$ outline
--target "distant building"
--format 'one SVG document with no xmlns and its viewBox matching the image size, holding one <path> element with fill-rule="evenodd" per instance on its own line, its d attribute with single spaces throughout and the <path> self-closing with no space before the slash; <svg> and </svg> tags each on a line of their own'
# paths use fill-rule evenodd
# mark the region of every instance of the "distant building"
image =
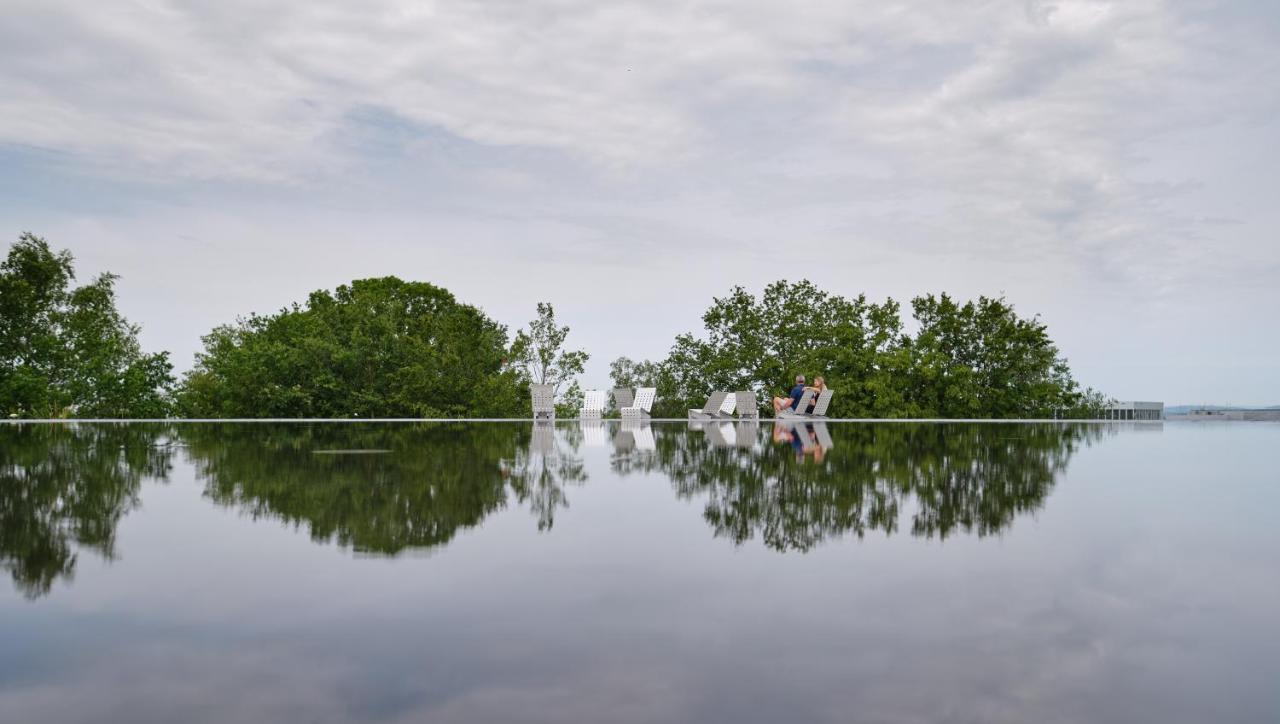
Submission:
<svg viewBox="0 0 1280 724">
<path fill-rule="evenodd" d="M 1163 402 L 1137 401 L 1128 401 L 1126 402 L 1113 402 L 1105 406 L 1099 415 L 1099 419 L 1112 420 L 1162 420 L 1164 416 L 1164 406 Z"/>
<path fill-rule="evenodd" d="M 1271 408 L 1257 409 L 1243 409 L 1239 408 L 1227 409 L 1201 408 L 1192 410 L 1185 416 L 1187 420 L 1205 421 L 1280 421 L 1280 409 Z"/>
</svg>

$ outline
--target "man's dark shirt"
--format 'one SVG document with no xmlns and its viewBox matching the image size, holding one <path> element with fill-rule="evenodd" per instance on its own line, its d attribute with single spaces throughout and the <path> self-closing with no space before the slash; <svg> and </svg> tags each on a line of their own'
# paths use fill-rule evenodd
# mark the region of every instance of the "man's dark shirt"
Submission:
<svg viewBox="0 0 1280 724">
<path fill-rule="evenodd" d="M 792 401 L 790 406 L 794 411 L 804 395 L 805 391 L 805 385 L 802 383 L 798 384 L 790 391 L 789 396 Z"/>
</svg>

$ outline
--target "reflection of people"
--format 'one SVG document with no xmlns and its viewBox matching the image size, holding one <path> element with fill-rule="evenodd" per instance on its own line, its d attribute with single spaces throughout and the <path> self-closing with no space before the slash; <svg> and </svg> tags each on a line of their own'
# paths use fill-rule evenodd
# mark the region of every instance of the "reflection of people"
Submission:
<svg viewBox="0 0 1280 724">
<path fill-rule="evenodd" d="M 808 455 L 812 455 L 815 463 L 822 463 L 825 457 L 826 450 L 822 445 L 814 425 L 810 424 L 803 425 L 775 424 L 773 434 L 774 443 L 789 444 L 795 452 L 796 462 L 803 462 Z"/>
<path fill-rule="evenodd" d="M 773 397 L 773 406 L 776 414 L 787 408 L 794 409 L 803 396 L 806 390 L 805 383 L 806 379 L 804 375 L 797 375 L 795 385 L 786 397 Z"/>
</svg>

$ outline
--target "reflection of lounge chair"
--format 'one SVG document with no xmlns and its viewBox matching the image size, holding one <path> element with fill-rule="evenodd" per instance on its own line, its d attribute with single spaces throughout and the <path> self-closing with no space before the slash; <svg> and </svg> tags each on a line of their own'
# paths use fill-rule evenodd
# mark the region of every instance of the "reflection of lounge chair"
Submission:
<svg viewBox="0 0 1280 724">
<path fill-rule="evenodd" d="M 580 422 L 584 444 L 591 447 L 602 446 L 606 445 L 608 441 L 608 431 L 605 421 L 594 419 L 588 419 Z"/>
<path fill-rule="evenodd" d="M 555 429 L 553 423 L 547 422 L 535 421 L 532 431 L 530 443 L 530 451 L 545 456 L 550 455 L 555 449 Z"/>
<path fill-rule="evenodd" d="M 815 422 L 812 426 L 815 432 L 819 444 L 825 452 L 835 446 L 825 422 Z"/>
<path fill-rule="evenodd" d="M 794 407 L 789 406 L 784 408 L 776 413 L 776 418 L 785 419 L 805 418 L 809 416 L 805 411 L 814 404 L 817 394 L 815 390 L 810 389 L 806 389 L 799 400 L 795 403 Z"/>
<path fill-rule="evenodd" d="M 759 419 L 759 407 L 755 393 L 750 391 L 740 391 L 734 393 L 736 412 L 740 419 Z"/>
<path fill-rule="evenodd" d="M 530 384 L 534 420 L 555 418 L 554 386 L 547 384 Z"/>
<path fill-rule="evenodd" d="M 619 452 L 628 452 L 632 450 L 643 451 L 651 451 L 656 449 L 656 442 L 651 427 L 646 420 L 624 419 L 619 425 L 618 430 L 613 439 L 615 449 Z"/>
<path fill-rule="evenodd" d="M 707 402 L 701 410 L 693 409 L 688 410 L 689 419 L 704 419 L 731 416 L 736 403 L 736 398 L 727 392 L 715 391 L 709 397 Z"/>
<path fill-rule="evenodd" d="M 656 450 L 656 442 L 653 433 L 652 428 L 646 424 L 633 429 L 632 432 L 637 451 L 651 451 Z"/>
<path fill-rule="evenodd" d="M 707 425 L 706 430 L 707 439 L 710 445 L 714 447 L 734 447 L 737 443 L 737 435 L 732 422 L 722 422 L 720 423 L 711 423 Z"/>
<path fill-rule="evenodd" d="M 647 388 L 638 388 L 632 405 L 620 409 L 622 420 L 638 421 L 648 419 L 652 405 L 656 397 L 656 388 L 649 387 Z"/>
<path fill-rule="evenodd" d="M 737 446 L 745 448 L 752 448 L 757 442 L 759 437 L 760 425 L 755 420 L 748 422 L 741 422 L 737 423 L 737 429 L 736 442 Z"/>
<path fill-rule="evenodd" d="M 584 393 L 583 404 L 580 413 L 580 417 L 585 418 L 598 418 L 602 416 L 607 402 L 607 398 L 606 393 L 602 390 L 588 390 Z"/>
</svg>

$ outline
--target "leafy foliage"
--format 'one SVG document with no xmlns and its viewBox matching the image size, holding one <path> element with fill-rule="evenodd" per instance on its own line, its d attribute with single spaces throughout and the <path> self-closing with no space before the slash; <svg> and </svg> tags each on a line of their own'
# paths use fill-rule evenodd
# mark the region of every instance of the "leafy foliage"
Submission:
<svg viewBox="0 0 1280 724">
<path fill-rule="evenodd" d="M 886 424 L 833 424 L 829 429 L 835 445 L 819 465 L 797 460 L 790 445 L 766 444 L 759 448 L 715 448 L 702 436 L 668 428 L 656 436 L 656 450 L 650 457 L 615 457 L 614 470 L 619 473 L 662 471 L 681 497 L 704 501 L 703 517 L 716 535 L 740 544 L 759 536 L 768 547 L 780 551 L 808 551 L 825 541 L 851 533 L 860 538 L 873 531 L 895 534 L 906 519 L 911 536 L 946 538 L 961 532 L 983 536 L 1001 533 L 1021 515 L 1041 509 L 1074 452 L 1099 437 L 1106 428 L 1081 424 L 1036 424 L 1016 426 L 964 423 L 902 423 Z M 739 425 L 739 429 L 758 430 L 760 425 Z"/>
<path fill-rule="evenodd" d="M 457 302 L 450 292 L 432 285 L 389 277 L 358 280 L 332 291 L 313 291 L 305 305 L 294 305 L 270 316 L 253 315 L 234 324 L 219 327 L 203 338 L 205 348 L 184 380 L 179 397 L 181 411 L 191 417 L 499 417 L 519 413 L 528 394 L 521 391 L 520 376 L 506 365 L 506 329 L 474 307 Z"/>
<path fill-rule="evenodd" d="M 570 327 L 557 325 L 553 306 L 549 303 L 537 303 L 537 318 L 530 322 L 528 330 L 518 331 L 513 342 L 510 355 L 514 364 L 530 383 L 551 385 L 557 398 L 557 414 L 563 416 L 575 414 L 581 406 L 583 393 L 575 378 L 584 371 L 589 355 L 583 350 L 565 350 L 565 342 L 570 332 Z M 561 389 L 567 382 L 568 386 L 562 395 Z"/>
<path fill-rule="evenodd" d="M 137 340 L 139 328 L 129 323 L 117 310 L 114 285 L 118 277 L 106 272 L 87 284 L 73 289 L 73 259 L 68 251 L 53 252 L 45 240 L 25 232 L 0 266 L 0 410 L 17 417 L 108 417 L 117 418 L 162 417 L 168 413 L 174 380 L 167 353 L 144 354 Z"/>
<path fill-rule="evenodd" d="M 0 425 L 0 569 L 8 569 L 18 589 L 30 599 L 48 594 L 58 579 L 73 579 L 79 549 L 90 550 L 108 560 L 115 559 L 115 532 L 119 521 L 138 504 L 138 491 L 144 479 L 166 479 L 172 464 L 172 446 L 161 443 L 168 426 L 160 423 L 133 424 L 51 425 Z"/>
<path fill-rule="evenodd" d="M 829 387 L 837 391 L 828 414 L 834 417 L 899 418 L 903 417 L 982 418 L 1049 417 L 1066 409 L 1082 413 L 1099 398 L 1096 394 L 1081 392 L 1040 320 L 1020 318 L 1005 299 L 982 298 L 960 305 L 947 295 L 918 297 L 911 305 L 918 330 L 914 336 L 905 332 L 899 304 L 891 299 L 875 304 L 861 295 L 850 299 L 827 293 L 806 280 L 796 284 L 780 281 L 767 286 L 759 298 L 737 286 L 724 298 L 716 298 L 703 317 L 705 336 L 678 335 L 667 359 L 644 372 L 659 388 L 658 416 L 680 416 L 685 409 L 699 406 L 713 390 L 754 390 L 764 410 L 771 396 L 785 392 L 795 375 L 824 376 Z M 635 377 L 636 363 L 618 359 L 615 381 L 623 376 Z"/>
</svg>

